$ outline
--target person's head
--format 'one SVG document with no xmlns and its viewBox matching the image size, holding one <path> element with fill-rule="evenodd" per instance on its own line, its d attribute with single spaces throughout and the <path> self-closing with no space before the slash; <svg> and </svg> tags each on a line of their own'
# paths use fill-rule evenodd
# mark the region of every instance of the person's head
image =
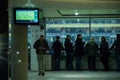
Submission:
<svg viewBox="0 0 120 80">
<path fill-rule="evenodd" d="M 42 35 L 40 35 L 40 40 L 43 41 L 44 40 L 44 36 Z"/>
<path fill-rule="evenodd" d="M 106 39 L 103 35 L 101 38 L 102 43 L 104 41 L 106 41 Z"/>
<path fill-rule="evenodd" d="M 82 39 L 82 35 L 80 33 L 79 35 L 78 33 L 77 38 Z"/>
<path fill-rule="evenodd" d="M 90 41 L 94 42 L 95 40 L 93 36 L 92 38 L 91 36 Z"/>
<path fill-rule="evenodd" d="M 70 35 L 67 35 L 66 38 L 69 39 L 71 38 Z"/>
<path fill-rule="evenodd" d="M 56 40 L 59 40 L 60 38 L 60 36 L 56 36 Z"/>
</svg>

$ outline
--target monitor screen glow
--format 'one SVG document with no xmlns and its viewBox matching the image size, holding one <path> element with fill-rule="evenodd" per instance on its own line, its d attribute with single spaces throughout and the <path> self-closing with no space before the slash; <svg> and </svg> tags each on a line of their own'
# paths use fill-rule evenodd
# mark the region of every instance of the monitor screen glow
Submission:
<svg viewBox="0 0 120 80">
<path fill-rule="evenodd" d="M 39 9 L 37 8 L 14 8 L 14 23 L 17 24 L 29 24 L 27 25 L 31 24 L 29 25 L 38 24 L 39 24 Z"/>
</svg>

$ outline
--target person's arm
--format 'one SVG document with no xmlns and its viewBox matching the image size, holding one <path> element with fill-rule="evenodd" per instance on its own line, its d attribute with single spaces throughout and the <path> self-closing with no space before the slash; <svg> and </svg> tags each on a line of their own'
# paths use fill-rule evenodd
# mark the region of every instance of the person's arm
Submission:
<svg viewBox="0 0 120 80">
<path fill-rule="evenodd" d="M 87 42 L 85 46 L 85 50 L 87 53 L 88 44 Z"/>
<path fill-rule="evenodd" d="M 110 50 L 114 49 L 116 42 L 114 42 L 112 46 L 111 45 Z"/>
<path fill-rule="evenodd" d="M 100 50 L 98 44 L 96 44 L 97 51 L 97 55 L 100 56 Z"/>
<path fill-rule="evenodd" d="M 54 43 L 53 41 L 52 48 L 53 50 L 54 48 Z"/>
<path fill-rule="evenodd" d="M 61 42 L 61 49 L 64 50 L 64 48 Z"/>
<path fill-rule="evenodd" d="M 37 42 L 38 41 L 36 41 L 33 46 L 34 49 L 38 49 Z"/>
<path fill-rule="evenodd" d="M 96 45 L 98 51 L 99 49 L 99 48 L 97 44 Z"/>
<path fill-rule="evenodd" d="M 46 43 L 46 50 L 50 49 L 49 48 L 47 40 Z"/>
</svg>

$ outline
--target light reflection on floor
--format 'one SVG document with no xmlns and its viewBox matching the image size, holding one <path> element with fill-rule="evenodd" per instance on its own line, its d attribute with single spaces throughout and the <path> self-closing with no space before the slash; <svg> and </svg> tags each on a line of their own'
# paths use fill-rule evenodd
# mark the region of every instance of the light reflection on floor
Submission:
<svg viewBox="0 0 120 80">
<path fill-rule="evenodd" d="M 44 77 L 36 75 L 39 73 L 35 72 L 29 72 L 28 76 L 28 80 L 120 80 L 120 72 L 105 72 L 99 71 L 95 72 L 83 71 L 47 71 L 45 76 Z"/>
</svg>

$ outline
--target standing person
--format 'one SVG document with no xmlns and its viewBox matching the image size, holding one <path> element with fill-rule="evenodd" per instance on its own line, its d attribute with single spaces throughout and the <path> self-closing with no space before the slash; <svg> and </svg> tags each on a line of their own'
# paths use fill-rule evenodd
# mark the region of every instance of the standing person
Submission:
<svg viewBox="0 0 120 80">
<path fill-rule="evenodd" d="M 68 70 L 72 70 L 73 68 L 73 42 L 72 44 L 70 35 L 67 35 L 65 40 L 64 47 L 65 45 L 66 57 L 66 69 Z"/>
<path fill-rule="evenodd" d="M 117 64 L 118 71 L 120 72 L 120 34 L 117 34 L 117 37 L 115 41 L 111 47 L 110 49 L 113 49 L 114 47 L 115 51 L 115 57 Z"/>
<path fill-rule="evenodd" d="M 36 41 L 35 42 L 33 46 L 35 50 L 36 49 L 37 58 L 38 62 L 38 68 L 39 72 L 38 75 L 40 75 L 44 76 L 45 74 L 45 59 L 46 49 L 47 51 L 49 47 L 47 41 L 45 40 L 43 35 L 40 35 L 40 39 L 39 39 Z"/>
<path fill-rule="evenodd" d="M 109 71 L 110 70 L 109 63 L 109 58 L 110 54 L 109 49 L 108 42 L 107 42 L 105 37 L 103 35 L 101 38 L 100 51 L 100 60 L 102 63 L 104 67 L 104 71 Z"/>
<path fill-rule="evenodd" d="M 62 43 L 60 41 L 60 37 L 58 36 L 56 36 L 56 39 L 53 43 L 52 47 L 54 52 L 53 57 L 53 62 L 54 70 L 60 70 L 60 62 L 61 56 L 61 52 L 63 48 Z"/>
<path fill-rule="evenodd" d="M 87 43 L 85 47 L 88 58 L 88 67 L 90 71 L 95 71 L 96 69 L 96 57 L 98 50 L 98 46 L 95 41 L 94 38 L 91 38 L 89 42 Z"/>
<path fill-rule="evenodd" d="M 76 64 L 76 70 L 78 70 L 78 72 L 81 68 L 81 59 L 84 54 L 85 50 L 84 52 L 84 46 L 85 42 L 83 42 L 82 37 L 82 36 L 83 35 L 79 34 L 78 33 L 77 38 L 75 42 L 75 50 Z"/>
</svg>

